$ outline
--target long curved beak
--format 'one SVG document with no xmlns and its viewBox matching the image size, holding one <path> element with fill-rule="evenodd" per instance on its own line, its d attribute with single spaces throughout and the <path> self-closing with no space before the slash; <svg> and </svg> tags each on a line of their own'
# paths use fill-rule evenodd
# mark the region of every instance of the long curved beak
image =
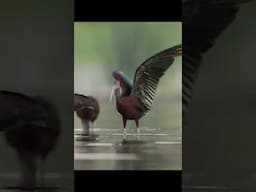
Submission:
<svg viewBox="0 0 256 192">
<path fill-rule="evenodd" d="M 116 88 L 116 86 L 117 85 L 113 84 L 110 95 L 110 104 L 112 101 L 114 92 Z"/>
<path fill-rule="evenodd" d="M 116 89 L 120 89 L 119 90 L 121 96 L 121 91 L 120 82 L 119 81 L 115 81 L 111 91 L 110 98 L 110 102 L 112 102 L 112 100 L 114 93 Z"/>
</svg>

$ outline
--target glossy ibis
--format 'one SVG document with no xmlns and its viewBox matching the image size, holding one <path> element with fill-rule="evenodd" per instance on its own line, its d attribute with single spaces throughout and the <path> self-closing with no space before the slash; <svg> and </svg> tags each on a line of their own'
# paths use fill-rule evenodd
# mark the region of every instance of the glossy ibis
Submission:
<svg viewBox="0 0 256 192">
<path fill-rule="evenodd" d="M 91 122 L 93 123 L 97 118 L 100 111 L 99 103 L 98 102 L 94 97 L 90 96 L 86 96 L 79 94 L 74 94 L 74 111 L 76 111 L 77 116 L 80 118 L 83 126 L 83 135 L 87 136 L 89 135 L 90 123 Z"/>
<path fill-rule="evenodd" d="M 133 83 L 123 72 L 119 71 L 114 71 L 112 75 L 116 81 L 115 82 L 110 95 L 110 102 L 112 99 L 113 94 L 115 91 L 116 101 L 116 107 L 118 112 L 122 115 L 124 131 L 124 137 L 126 137 L 126 120 L 134 120 L 137 127 L 138 139 L 140 135 L 139 123 L 139 119 L 146 114 L 146 112 L 150 110 L 154 98 L 158 83 L 160 79 L 168 68 L 169 68 L 174 61 L 176 57 L 182 54 L 182 45 L 178 45 L 160 52 L 151 57 L 141 64 L 136 70 Z"/>
<path fill-rule="evenodd" d="M 31 97 L 18 93 L 6 91 L 0 91 L 0 104 L 1 108 L 0 113 L 0 123 L 1 131 L 3 131 L 8 144 L 17 152 L 21 170 L 20 187 L 32 188 L 36 186 L 37 158 L 41 159 L 41 164 L 43 169 L 43 162 L 55 146 L 60 133 L 60 124 L 58 114 L 54 105 L 45 99 L 40 97 Z M 41 175 L 42 179 L 43 175 Z"/>
</svg>

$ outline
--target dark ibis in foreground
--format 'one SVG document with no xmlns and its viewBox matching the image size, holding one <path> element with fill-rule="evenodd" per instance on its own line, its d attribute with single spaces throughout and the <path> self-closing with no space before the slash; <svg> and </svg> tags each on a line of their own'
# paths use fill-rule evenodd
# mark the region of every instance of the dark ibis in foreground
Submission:
<svg viewBox="0 0 256 192">
<path fill-rule="evenodd" d="M 92 122 L 93 123 L 97 118 L 100 111 L 98 100 L 91 96 L 87 96 L 79 94 L 74 94 L 74 112 L 75 110 L 77 115 L 81 120 L 83 128 L 83 132 L 82 134 L 86 136 L 89 136 L 90 122 Z"/>
<path fill-rule="evenodd" d="M 182 55 L 182 45 L 178 45 L 162 51 L 149 58 L 138 67 L 135 74 L 133 83 L 123 72 L 119 71 L 114 71 L 112 75 L 116 81 L 113 86 L 110 97 L 110 102 L 115 91 L 116 101 L 116 107 L 118 112 L 122 115 L 124 131 L 124 137 L 126 137 L 126 120 L 134 120 L 137 126 L 138 138 L 140 137 L 139 119 L 146 114 L 146 112 L 150 110 L 160 78 L 164 75 L 165 72 L 171 65 L 174 62 L 175 58 Z"/>
<path fill-rule="evenodd" d="M 37 160 L 41 159 L 42 168 L 45 159 L 54 148 L 57 142 L 60 132 L 60 124 L 58 114 L 54 105 L 45 99 L 40 97 L 31 97 L 18 93 L 6 91 L 0 91 L 0 104 L 1 108 L 0 113 L 0 130 L 3 131 L 7 142 L 17 153 L 20 164 L 21 174 L 19 187 L 32 188 L 36 187 Z M 44 178 L 42 174 L 40 178 Z"/>
</svg>

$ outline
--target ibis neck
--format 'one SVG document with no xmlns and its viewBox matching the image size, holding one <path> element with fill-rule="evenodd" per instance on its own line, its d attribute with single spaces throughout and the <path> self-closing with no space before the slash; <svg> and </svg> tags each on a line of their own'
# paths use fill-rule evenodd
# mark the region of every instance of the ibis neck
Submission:
<svg viewBox="0 0 256 192">
<path fill-rule="evenodd" d="M 118 89 L 115 89 L 115 94 L 116 98 L 122 95 L 120 93 L 120 88 L 116 88 Z"/>
<path fill-rule="evenodd" d="M 115 90 L 116 104 L 117 106 L 119 101 L 119 100 L 121 96 L 119 89 L 121 88 L 119 88 Z"/>
</svg>

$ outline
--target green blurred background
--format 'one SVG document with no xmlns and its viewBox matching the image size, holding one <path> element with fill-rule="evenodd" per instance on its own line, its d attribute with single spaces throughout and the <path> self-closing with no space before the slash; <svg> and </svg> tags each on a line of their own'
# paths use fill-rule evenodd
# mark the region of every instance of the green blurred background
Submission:
<svg viewBox="0 0 256 192">
<path fill-rule="evenodd" d="M 109 96 L 114 80 L 112 76 L 112 71 L 116 70 L 120 70 L 127 74 L 132 80 L 137 67 L 148 58 L 160 51 L 165 49 L 182 43 L 182 26 L 181 22 L 74 22 L 74 29 L 74 92 L 86 95 L 91 95 L 95 97 L 99 100 L 101 111 L 99 117 L 94 123 L 94 127 L 101 128 L 116 128 L 122 131 L 122 122 L 120 114 L 115 110 L 114 102 L 109 104 Z M 171 135 L 181 137 L 182 108 L 181 99 L 181 91 L 182 87 L 181 82 L 181 57 L 176 59 L 172 66 L 166 72 L 160 81 L 152 108 L 140 121 L 141 127 L 147 127 L 158 128 L 167 132 Z M 77 128 L 82 126 L 74 113 L 74 115 L 75 120 L 74 127 Z M 134 122 L 128 122 L 128 128 L 135 128 Z"/>
</svg>

